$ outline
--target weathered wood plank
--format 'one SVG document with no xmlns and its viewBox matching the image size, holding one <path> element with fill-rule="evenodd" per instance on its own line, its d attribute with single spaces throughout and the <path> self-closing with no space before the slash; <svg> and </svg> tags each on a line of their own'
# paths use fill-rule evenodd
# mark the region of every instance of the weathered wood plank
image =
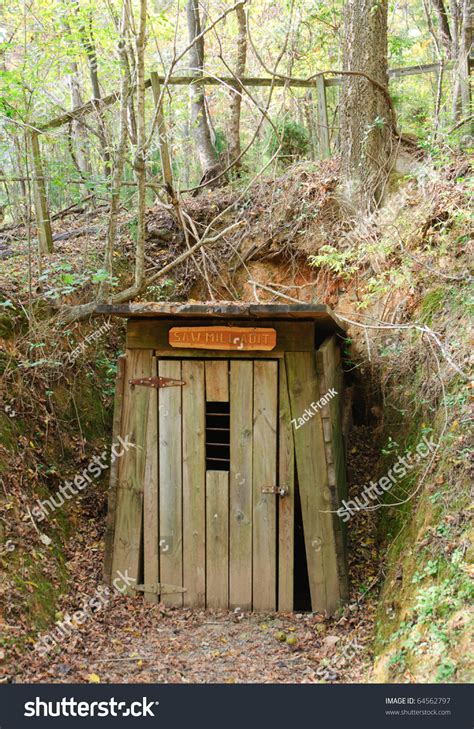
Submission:
<svg viewBox="0 0 474 729">
<path fill-rule="evenodd" d="M 168 79 L 158 74 L 157 78 L 160 85 L 166 81 L 167 85 L 178 85 L 187 86 L 191 84 L 211 85 L 229 87 L 239 85 L 251 87 L 291 87 L 310 88 L 314 87 L 317 78 L 308 78 L 248 77 L 237 78 L 231 77 L 204 76 L 198 79 L 194 76 L 185 75 L 173 76 Z M 91 100 L 77 108 L 51 120 L 38 129 L 44 131 L 62 126 L 72 121 L 97 112 L 97 108 L 105 108 L 116 102 L 120 97 L 119 91 L 115 91 L 99 100 Z M 389 78 L 400 76 L 415 75 L 439 71 L 440 64 L 436 63 L 388 69 Z M 325 86 L 337 86 L 341 84 L 341 77 L 336 76 L 325 79 Z M 145 79 L 145 88 L 149 88 L 151 84 L 151 79 Z M 453 62 L 444 63 L 444 68 L 453 68 Z"/>
<path fill-rule="evenodd" d="M 110 585 L 111 581 L 116 514 L 118 481 L 119 469 L 119 460 L 116 459 L 110 466 L 110 474 L 108 498 L 108 505 L 104 543 L 104 554 L 103 577 L 105 583 Z M 118 437 L 121 433 L 122 413 L 123 408 L 124 390 L 125 371 L 126 365 L 125 356 L 121 355 L 118 359 L 117 364 L 117 373 L 115 389 L 112 436 L 112 443 L 116 443 Z"/>
<path fill-rule="evenodd" d="M 230 321 L 243 324 L 262 325 L 266 321 L 269 326 L 273 326 L 276 320 L 283 322 L 294 322 L 311 321 L 317 324 L 318 333 L 325 333 L 329 335 L 336 331 L 343 336 L 347 328 L 330 309 L 327 305 L 302 303 L 298 304 L 265 304 L 222 302 L 210 304 L 198 303 L 189 304 L 177 302 L 142 302 L 138 303 L 114 304 L 97 304 L 92 313 L 98 315 L 118 316 L 133 320 L 156 319 L 157 323 L 172 320 L 171 325 L 181 322 L 188 324 L 195 322 L 203 323 Z M 298 351 L 306 351 L 304 347 Z"/>
<path fill-rule="evenodd" d="M 205 479 L 205 428 L 204 361 L 182 361 L 182 379 L 187 383 L 182 389 L 182 426 L 183 448 L 183 583 L 186 588 L 183 601 L 186 606 L 205 606 L 205 536 L 206 532 L 205 501 L 206 484 Z"/>
<path fill-rule="evenodd" d="M 180 386 L 159 389 L 159 502 L 160 540 L 160 579 L 164 583 L 183 587 L 183 548 L 182 525 L 182 390 Z M 181 379 L 181 361 L 158 360 L 158 376 Z M 183 606 L 183 596 L 179 594 L 165 596 L 163 600 L 167 606 Z"/>
<path fill-rule="evenodd" d="M 33 167 L 34 172 L 33 181 L 33 188 L 35 209 L 38 233 L 39 251 L 40 255 L 45 254 L 52 253 L 54 249 L 53 242 L 50 218 L 48 207 L 44 174 L 39 141 L 37 133 L 33 132 L 29 135 L 31 144 Z"/>
<path fill-rule="evenodd" d="M 255 360 L 254 367 L 253 489 L 253 557 L 252 562 L 253 584 L 253 607 L 254 611 L 274 610 L 276 606 L 276 504 L 276 494 L 263 493 L 262 489 L 275 486 L 277 477 L 277 416 L 278 378 L 278 363 Z"/>
<path fill-rule="evenodd" d="M 334 530 L 332 514 L 327 512 L 333 507 L 328 481 L 321 415 L 317 410 L 314 416 L 293 432 L 295 447 L 296 467 L 301 503 L 312 606 L 314 611 L 333 613 L 340 604 L 339 581 Z M 292 419 L 297 419 L 313 401 L 317 401 L 320 397 L 314 353 L 302 353 L 285 354 Z"/>
<path fill-rule="evenodd" d="M 119 468 L 119 487 L 117 497 L 117 509 L 112 576 L 118 571 L 128 570 L 129 576 L 139 582 L 140 554 L 142 536 L 143 502 L 143 489 L 146 447 L 146 432 L 148 421 L 148 411 L 151 389 L 146 387 L 131 387 L 128 382 L 130 378 L 151 377 L 152 352 L 148 351 L 127 351 L 126 356 L 126 366 L 121 435 L 133 445 L 121 457 Z M 129 588 L 129 592 L 133 594 L 133 588 Z"/>
<path fill-rule="evenodd" d="M 244 610 L 250 610 L 252 606 L 252 495 L 253 445 L 252 431 L 253 427 L 253 363 L 249 361 L 240 361 L 232 360 L 230 364 L 230 533 L 230 608 L 240 607 Z"/>
<path fill-rule="evenodd" d="M 287 488 L 287 495 L 279 499 L 279 548 L 278 557 L 279 561 L 278 596 L 278 610 L 283 611 L 292 611 L 294 602 L 294 495 L 294 448 L 286 370 L 284 360 L 279 365 L 279 486 Z"/>
<path fill-rule="evenodd" d="M 127 347 L 135 349 L 155 349 L 172 353 L 183 358 L 185 350 L 191 352 L 190 356 L 197 357 L 205 356 L 206 349 L 195 350 L 191 348 L 177 350 L 169 344 L 169 331 L 180 324 L 175 320 L 132 319 L 128 322 L 127 331 Z M 276 345 L 271 354 L 278 351 L 314 351 L 315 338 L 314 334 L 315 328 L 314 322 L 267 322 L 263 320 L 258 320 L 258 328 L 274 328 L 277 334 Z M 218 320 L 214 322 L 194 320 L 185 320 L 186 328 L 203 325 L 220 327 L 223 323 Z M 245 328 L 255 328 L 255 323 L 248 320 L 238 321 L 232 321 L 233 326 Z M 232 356 L 240 354 L 239 350 L 231 350 Z"/>
<path fill-rule="evenodd" d="M 144 534 L 143 538 L 144 550 L 144 585 L 152 585 L 159 582 L 159 553 L 158 549 L 159 533 L 159 505 L 158 482 L 158 391 L 150 387 L 147 429 L 146 435 L 144 483 L 144 511 L 143 524 Z M 146 591 L 144 595 L 145 600 L 156 603 L 158 599 L 157 593 Z M 157 359 L 152 357 L 151 376 L 157 376 Z"/>
<path fill-rule="evenodd" d="M 327 462 L 331 464 L 328 468 L 328 482 L 331 493 L 333 511 L 337 510 L 342 499 L 347 497 L 345 454 L 342 423 L 344 394 L 343 389 L 343 377 L 340 351 L 334 335 L 325 340 L 316 353 L 317 370 L 321 383 L 321 389 L 327 392 L 332 388 L 339 394 L 331 399 L 323 415 L 323 426 L 325 434 L 325 445 Z M 338 559 L 339 580 L 341 600 L 346 601 L 348 597 L 348 591 L 346 545 L 346 532 L 345 525 L 337 515 L 333 513 L 333 521 Z"/>
<path fill-rule="evenodd" d="M 181 359 L 186 358 L 210 360 L 220 360 L 224 359 L 229 360 L 230 356 L 233 359 L 248 360 L 249 356 L 249 352 L 232 351 L 234 352 L 214 350 L 195 350 L 193 349 L 173 350 L 174 351 L 157 349 L 153 351 L 158 358 L 177 358 Z M 284 356 L 284 352 L 259 352 L 258 359 L 282 359 Z"/>
<path fill-rule="evenodd" d="M 205 371 L 206 389 L 205 400 L 211 402 L 229 402 L 229 363 L 227 359 L 221 361 L 209 361 L 205 362 Z"/>
<path fill-rule="evenodd" d="M 320 157 L 324 159 L 329 157 L 331 153 L 330 147 L 329 130 L 329 125 L 327 109 L 326 89 L 323 76 L 316 77 L 317 104 L 318 110 L 318 136 Z"/>
<path fill-rule="evenodd" d="M 206 607 L 227 609 L 229 605 L 229 473 L 222 471 L 208 471 L 206 476 Z"/>
</svg>

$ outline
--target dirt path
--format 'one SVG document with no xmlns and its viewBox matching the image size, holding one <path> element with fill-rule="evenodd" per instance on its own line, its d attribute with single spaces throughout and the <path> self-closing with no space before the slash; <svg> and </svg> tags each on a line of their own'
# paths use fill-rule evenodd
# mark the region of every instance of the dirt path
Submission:
<svg viewBox="0 0 474 729">
<path fill-rule="evenodd" d="M 57 628 L 52 632 L 57 644 L 44 657 L 34 650 L 20 657 L 10 679 L 16 682 L 114 682 L 223 683 L 314 682 L 318 681 L 363 682 L 367 680 L 371 663 L 370 650 L 375 609 L 376 589 L 369 591 L 365 597 L 360 596 L 377 579 L 378 565 L 371 516 L 362 515 L 350 525 L 349 542 L 351 577 L 351 601 L 340 615 L 332 619 L 312 613 L 280 614 L 248 614 L 167 608 L 162 605 L 144 604 L 142 598 L 129 598 L 114 594 L 104 597 L 102 606 L 74 629 L 66 630 L 63 638 Z M 102 520 L 90 518 L 97 513 L 97 504 L 90 503 L 91 511 L 85 514 L 84 526 L 71 542 L 69 566 L 77 589 L 63 597 L 56 620 L 64 622 L 67 615 L 71 616 L 100 591 L 100 540 L 103 528 Z M 363 428 L 358 428 L 353 438 L 351 473 L 359 485 L 373 458 L 371 434 Z"/>
<path fill-rule="evenodd" d="M 356 614 L 329 622 L 310 614 L 242 615 L 239 620 L 231 613 L 178 609 L 170 610 L 158 605 L 145 606 L 140 599 L 133 600 L 117 597 L 103 612 L 96 615 L 51 652 L 52 656 L 28 661 L 15 679 L 30 682 L 88 682 L 100 679 L 104 683 L 114 682 L 225 683 L 312 682 L 324 680 L 363 681 L 370 663 L 369 651 L 372 611 L 365 606 L 364 617 Z M 291 636 L 289 645 L 282 637 Z"/>
</svg>

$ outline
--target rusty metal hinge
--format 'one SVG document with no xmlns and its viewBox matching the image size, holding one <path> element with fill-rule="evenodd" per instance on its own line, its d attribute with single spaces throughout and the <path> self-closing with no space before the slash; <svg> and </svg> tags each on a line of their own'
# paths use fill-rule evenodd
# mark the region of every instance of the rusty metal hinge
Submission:
<svg viewBox="0 0 474 729">
<path fill-rule="evenodd" d="M 129 380 L 129 384 L 133 387 L 139 385 L 151 387 L 156 389 L 177 386 L 182 386 L 186 384 L 184 381 L 160 376 L 153 377 L 132 379 Z"/>
<path fill-rule="evenodd" d="M 184 587 L 161 583 L 156 583 L 152 584 L 139 584 L 133 587 L 136 591 L 157 594 L 166 594 L 183 593 L 188 590 Z"/>
<path fill-rule="evenodd" d="M 279 486 L 273 485 L 275 486 L 263 487 L 262 486 L 261 492 L 267 494 L 273 494 L 278 495 L 282 497 L 286 496 L 288 493 L 288 487 L 284 486 Z"/>
</svg>

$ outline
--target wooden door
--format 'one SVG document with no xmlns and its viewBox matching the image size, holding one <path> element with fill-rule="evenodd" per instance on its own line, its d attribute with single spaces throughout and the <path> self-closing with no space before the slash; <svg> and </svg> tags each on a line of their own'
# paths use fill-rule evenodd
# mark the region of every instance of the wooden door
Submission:
<svg viewBox="0 0 474 729">
<path fill-rule="evenodd" d="M 277 572 L 278 568 L 277 523 L 279 506 L 277 457 L 278 419 L 278 362 L 273 360 L 158 360 L 158 375 L 184 381 L 185 385 L 158 389 L 158 456 L 156 470 L 158 477 L 158 519 L 144 518 L 144 543 L 147 544 L 147 522 L 158 524 L 158 559 L 151 573 L 159 577 L 164 603 L 176 606 L 205 606 L 211 608 L 241 608 L 245 610 L 275 610 L 277 606 Z M 146 491 L 154 491 L 150 479 L 144 485 L 144 505 L 151 503 Z"/>
</svg>

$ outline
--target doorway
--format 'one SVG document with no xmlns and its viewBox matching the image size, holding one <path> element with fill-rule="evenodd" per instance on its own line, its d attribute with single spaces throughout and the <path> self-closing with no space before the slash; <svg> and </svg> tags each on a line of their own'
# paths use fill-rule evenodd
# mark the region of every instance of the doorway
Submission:
<svg viewBox="0 0 474 729">
<path fill-rule="evenodd" d="M 154 558 L 157 563 L 144 570 L 156 575 L 166 591 L 162 599 L 170 605 L 262 611 L 277 609 L 278 531 L 278 361 L 274 359 L 247 360 L 243 359 L 157 359 L 157 376 L 186 384 L 159 388 L 157 392 L 157 486 L 149 479 L 144 482 L 144 503 L 151 503 L 146 491 L 156 492 L 158 503 L 158 535 L 147 535 L 145 514 L 143 541 L 155 538 L 158 544 Z M 173 592 L 173 586 L 186 590 Z"/>
</svg>

